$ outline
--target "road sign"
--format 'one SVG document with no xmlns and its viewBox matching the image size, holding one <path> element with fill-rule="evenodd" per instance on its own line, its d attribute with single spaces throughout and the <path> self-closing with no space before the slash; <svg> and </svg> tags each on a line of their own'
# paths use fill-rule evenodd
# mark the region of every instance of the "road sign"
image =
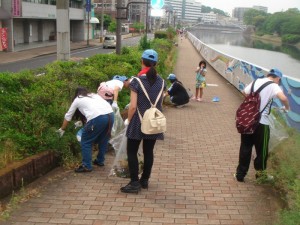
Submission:
<svg viewBox="0 0 300 225">
<path fill-rule="evenodd" d="M 86 0 L 86 12 L 90 12 L 91 10 L 91 0 Z"/>
<path fill-rule="evenodd" d="M 151 0 L 151 7 L 155 9 L 161 9 L 164 5 L 164 0 Z"/>
</svg>

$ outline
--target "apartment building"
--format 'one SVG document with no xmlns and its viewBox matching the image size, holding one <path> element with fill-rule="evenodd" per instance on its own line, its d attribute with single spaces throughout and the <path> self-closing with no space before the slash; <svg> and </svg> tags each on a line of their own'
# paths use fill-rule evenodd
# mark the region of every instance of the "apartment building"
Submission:
<svg viewBox="0 0 300 225">
<path fill-rule="evenodd" d="M 7 31 L 7 51 L 14 51 L 15 45 L 36 42 L 41 42 L 56 41 L 56 0 L 0 0 L 1 16 L 3 11 L 6 15 L 0 17 L 1 20 L 0 27 Z M 81 41 L 85 39 L 85 7 L 84 9 L 85 0 L 69 0 L 70 34 L 70 41 Z"/>
<path fill-rule="evenodd" d="M 201 12 L 202 3 L 194 0 L 165 0 L 165 8 L 170 9 L 168 8 L 172 8 L 172 12 L 175 16 L 176 15 L 177 20 L 188 23 L 193 23 L 197 22 L 198 19 L 202 17 Z"/>
<path fill-rule="evenodd" d="M 123 22 L 127 22 L 132 23 L 136 22 L 145 23 L 146 17 L 146 4 L 147 0 L 123 0 L 122 3 L 122 7 L 127 7 L 128 5 L 128 10 L 127 14 L 128 18 L 123 20 Z M 102 13 L 102 3 L 103 5 L 103 13 L 107 15 L 109 15 L 113 18 L 116 18 L 117 12 L 117 0 L 94 0 L 94 9 L 95 13 L 99 15 L 100 14 Z M 122 17 L 125 18 L 126 16 L 126 10 L 122 8 Z"/>
</svg>

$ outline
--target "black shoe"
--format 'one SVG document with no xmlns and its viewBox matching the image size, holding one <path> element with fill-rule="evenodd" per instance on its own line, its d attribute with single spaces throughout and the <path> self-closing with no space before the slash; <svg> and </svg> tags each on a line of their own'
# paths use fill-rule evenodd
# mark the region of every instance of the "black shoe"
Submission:
<svg viewBox="0 0 300 225">
<path fill-rule="evenodd" d="M 139 181 L 142 188 L 144 189 L 148 189 L 148 185 L 149 185 L 148 179 L 142 179 L 142 177 Z"/>
<path fill-rule="evenodd" d="M 234 176 L 235 178 L 238 182 L 245 182 L 244 179 L 244 177 L 242 177 L 238 176 L 235 172 Z"/>
<path fill-rule="evenodd" d="M 96 165 L 100 167 L 104 166 L 104 163 L 101 163 L 99 162 L 95 159 L 93 162 L 94 165 Z"/>
<path fill-rule="evenodd" d="M 121 192 L 126 193 L 137 193 L 139 192 L 141 188 L 141 183 L 140 185 L 139 181 L 131 181 L 130 183 L 125 186 L 120 188 Z"/>
<path fill-rule="evenodd" d="M 75 169 L 75 172 L 78 173 L 91 172 L 92 170 L 93 169 L 89 169 L 83 165 L 80 165 L 79 167 Z"/>
</svg>

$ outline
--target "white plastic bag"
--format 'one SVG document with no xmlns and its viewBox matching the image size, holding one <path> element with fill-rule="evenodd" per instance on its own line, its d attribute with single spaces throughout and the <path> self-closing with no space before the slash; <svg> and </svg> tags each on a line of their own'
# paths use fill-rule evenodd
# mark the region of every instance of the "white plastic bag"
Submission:
<svg viewBox="0 0 300 225">
<path fill-rule="evenodd" d="M 270 126 L 270 135 L 269 148 L 269 152 L 270 152 L 283 140 L 287 138 L 288 138 L 288 134 L 282 124 L 278 121 L 276 119 L 274 115 L 270 114 L 269 116 Z"/>
<path fill-rule="evenodd" d="M 109 142 L 113 147 L 115 149 L 116 155 L 112 168 L 109 174 L 109 176 L 115 176 L 125 178 L 129 178 L 130 176 L 128 165 L 127 152 L 127 139 L 126 135 L 127 127 L 126 127 L 120 132 L 119 132 L 117 136 L 111 139 L 110 140 Z M 141 148 L 140 146 L 138 154 L 139 166 L 139 172 L 142 172 L 143 168 L 143 155 L 139 152 L 141 152 Z M 142 146 L 142 143 L 139 145 Z"/>
<path fill-rule="evenodd" d="M 119 108 L 115 108 L 114 111 L 114 122 L 111 132 L 111 137 L 115 137 L 124 127 L 124 122 L 121 116 Z"/>
<path fill-rule="evenodd" d="M 81 143 L 81 139 L 83 131 L 84 128 L 80 128 L 82 129 L 79 129 L 76 135 L 76 137 L 79 143 L 80 141 Z"/>
</svg>

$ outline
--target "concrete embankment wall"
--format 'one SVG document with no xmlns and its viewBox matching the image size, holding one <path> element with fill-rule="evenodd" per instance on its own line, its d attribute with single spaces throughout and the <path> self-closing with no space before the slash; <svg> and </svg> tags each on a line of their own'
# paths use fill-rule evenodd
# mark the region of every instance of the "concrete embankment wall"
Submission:
<svg viewBox="0 0 300 225">
<path fill-rule="evenodd" d="M 187 36 L 193 45 L 197 50 L 202 57 L 222 76 L 230 83 L 236 88 L 240 91 L 253 80 L 259 78 L 265 77 L 268 73 L 269 69 L 263 68 L 221 52 L 209 46 L 202 42 L 196 37 L 192 34 L 188 32 Z M 295 128 L 300 132 L 300 81 L 289 77 L 284 75 L 282 79 L 281 86 L 285 94 L 288 98 L 290 103 L 291 109 L 288 113 L 281 112 L 282 116 L 286 121 L 288 125 Z M 278 107 L 282 106 L 281 102 L 277 99 L 275 99 L 273 105 L 273 106 Z M 276 63 L 274 61 L 274 67 L 276 67 Z"/>
</svg>

